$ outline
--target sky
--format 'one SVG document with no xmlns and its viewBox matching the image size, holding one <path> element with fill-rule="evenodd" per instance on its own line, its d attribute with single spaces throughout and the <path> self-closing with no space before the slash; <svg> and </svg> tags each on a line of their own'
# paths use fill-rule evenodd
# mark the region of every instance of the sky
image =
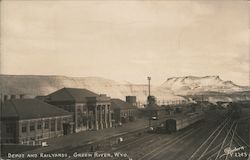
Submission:
<svg viewBox="0 0 250 160">
<path fill-rule="evenodd" d="M 218 1 L 192 0 L 139 1 L 133 0 L 110 0 L 102 1 L 96 0 L 92 1 L 84 0 L 48 0 L 44 1 L 22 0 L 2 0 L 1 5 L 1 64 L 0 68 L 2 74 L 12 74 L 61 75 L 79 77 L 97 76 L 120 81 L 126 80 L 135 83 L 147 83 L 146 77 L 151 75 L 153 84 L 160 84 L 170 77 L 187 76 L 191 75 L 196 76 L 218 75 L 224 80 L 230 80 L 240 85 L 249 85 L 249 15 L 247 2 L 238 0 L 233 1 L 227 0 Z"/>
</svg>

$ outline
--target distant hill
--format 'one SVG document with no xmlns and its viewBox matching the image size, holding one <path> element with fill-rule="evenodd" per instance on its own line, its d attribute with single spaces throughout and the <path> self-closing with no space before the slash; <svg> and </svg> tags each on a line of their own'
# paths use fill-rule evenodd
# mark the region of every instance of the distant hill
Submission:
<svg viewBox="0 0 250 160">
<path fill-rule="evenodd" d="M 137 100 L 144 104 L 146 100 L 148 92 L 148 88 L 146 84 L 139 85 L 137 84 L 132 84 L 128 82 L 118 82 L 111 80 L 98 77 L 77 77 L 55 76 L 50 76 L 28 75 L 0 75 L 0 89 L 3 94 L 22 94 L 29 95 L 32 97 L 40 95 L 46 95 L 64 87 L 81 88 L 85 88 L 90 90 L 99 94 L 106 94 L 112 98 L 116 98 L 125 99 L 125 96 L 130 95 L 137 96 Z M 175 96 L 171 91 L 167 90 L 163 90 L 159 88 L 152 86 L 152 93 L 156 96 L 159 101 L 178 100 L 184 100 L 184 98 L 179 96 Z"/>
<path fill-rule="evenodd" d="M 90 90 L 99 94 L 106 94 L 112 98 L 116 98 L 125 99 L 125 96 L 130 95 L 137 96 L 137 100 L 142 103 L 146 102 L 148 92 L 148 88 L 146 84 L 133 84 L 129 82 L 119 82 L 99 77 L 77 77 L 55 76 L 26 75 L 25 75 L 0 75 L 0 90 L 2 94 L 21 94 L 30 95 L 30 97 L 41 95 L 46 95 L 64 87 L 79 88 L 85 88 Z M 235 99 L 239 99 L 245 96 L 245 94 L 240 94 L 241 92 L 249 90 L 249 88 L 237 85 L 230 81 L 225 81 L 221 80 L 219 76 L 213 76 L 199 77 L 189 76 L 187 77 L 180 77 L 168 78 L 162 85 L 158 86 L 152 86 L 152 95 L 156 96 L 158 101 L 172 101 L 185 100 L 184 97 L 192 95 L 201 95 L 201 94 L 209 96 L 211 98 L 217 97 L 216 101 L 222 100 L 226 100 L 230 99 L 229 95 L 239 97 Z"/>
<path fill-rule="evenodd" d="M 207 92 L 209 93 L 212 92 L 231 93 L 235 92 L 244 91 L 248 90 L 248 88 L 234 84 L 232 81 L 224 81 L 218 76 L 208 76 L 202 77 L 189 76 L 185 77 L 177 77 L 169 78 L 160 86 L 165 89 L 171 90 L 176 94 L 181 95 L 204 94 Z"/>
</svg>

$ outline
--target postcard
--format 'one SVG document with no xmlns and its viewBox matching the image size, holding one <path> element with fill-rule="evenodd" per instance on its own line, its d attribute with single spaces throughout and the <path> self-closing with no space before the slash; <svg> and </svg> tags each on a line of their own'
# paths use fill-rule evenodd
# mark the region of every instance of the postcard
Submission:
<svg viewBox="0 0 250 160">
<path fill-rule="evenodd" d="M 245 0 L 0 0 L 0 97 L 1 111 L 0 124 L 1 160 L 188 160 L 250 160 L 250 110 L 249 15 L 249 1 Z"/>
</svg>

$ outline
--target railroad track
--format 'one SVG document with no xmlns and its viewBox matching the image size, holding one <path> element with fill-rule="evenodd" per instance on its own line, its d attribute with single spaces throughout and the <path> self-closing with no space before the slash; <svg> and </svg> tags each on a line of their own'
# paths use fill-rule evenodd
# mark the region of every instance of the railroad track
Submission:
<svg viewBox="0 0 250 160">
<path fill-rule="evenodd" d="M 162 153 L 158 151 L 162 150 L 160 149 L 165 149 L 174 145 L 179 142 L 183 140 L 190 135 L 199 130 L 200 125 L 196 125 L 191 128 L 190 127 L 185 130 L 178 132 L 174 134 L 168 135 L 170 134 L 155 134 L 155 138 L 150 141 L 146 141 L 142 143 L 136 143 L 132 146 L 127 147 L 129 148 L 125 148 L 120 152 L 124 152 L 130 154 L 128 155 L 132 155 L 131 158 L 132 159 L 136 160 L 143 159 L 151 159 L 156 155 Z M 123 158 L 115 158 L 115 160 L 121 159 L 125 159 Z M 159 138 L 161 139 L 156 139 Z"/>
<path fill-rule="evenodd" d="M 227 115 L 224 121 L 219 124 L 219 125 L 208 137 L 195 151 L 188 160 L 219 160 L 220 156 L 224 154 L 223 150 L 227 147 L 231 147 L 236 145 L 240 145 L 238 140 L 239 138 L 236 131 L 239 122 L 230 118 L 230 115 Z M 224 156 L 223 159 L 228 160 L 228 155 L 226 155 L 224 159 Z"/>
<path fill-rule="evenodd" d="M 108 151 L 109 153 L 111 152 L 113 153 L 119 151 L 125 150 L 129 148 L 129 149 L 133 149 L 133 146 L 137 144 L 144 145 L 149 145 L 150 141 L 153 141 L 161 137 L 158 135 L 152 134 L 148 134 L 148 133 L 143 136 L 140 136 L 140 137 L 134 140 L 127 143 L 121 143 L 120 146 L 114 149 Z M 99 160 L 107 160 L 107 158 L 99 158 Z M 117 158 L 113 158 L 111 159 L 115 159 Z M 92 159 L 94 158 L 89 158 Z"/>
<path fill-rule="evenodd" d="M 221 134 L 223 130 L 224 130 L 227 125 L 227 124 L 230 120 L 231 119 L 227 119 L 224 124 L 222 123 L 223 124 L 221 128 L 219 129 L 217 134 L 215 135 L 213 139 L 211 139 L 211 143 L 210 141 L 208 145 L 206 148 L 202 153 L 198 159 L 199 160 L 201 160 L 207 152 L 212 146 L 213 144 L 214 146 L 215 142 Z"/>
<path fill-rule="evenodd" d="M 137 143 L 147 140 L 145 139 L 150 139 L 154 137 L 154 135 L 153 134 L 149 134 L 145 132 L 145 129 L 142 130 L 134 132 L 131 132 L 125 135 L 122 136 L 127 140 L 119 144 L 116 148 L 112 149 L 111 150 L 112 151 L 114 152 L 126 147 L 127 147 L 136 143 Z M 77 152 L 81 153 L 82 152 L 86 152 L 87 148 L 88 150 L 91 145 L 95 145 L 94 144 L 90 144 L 83 146 L 79 146 L 76 148 L 71 148 L 69 152 Z M 99 141 L 95 143 L 97 144 L 104 143 L 108 143 L 110 139 L 105 140 L 107 141 Z M 82 159 L 80 158 L 71 156 L 71 157 L 66 160 Z M 110 152 L 110 150 L 109 150 L 101 151 L 100 150 L 96 152 Z M 114 142 L 114 140 L 121 136 L 122 135 L 115 137 L 112 138 Z M 94 158 L 84 158 L 85 160 L 92 159 Z M 100 160 L 104 159 L 103 158 L 97 158 Z M 104 158 L 105 159 L 107 159 L 108 158 Z"/>
<path fill-rule="evenodd" d="M 224 119 L 225 120 L 221 122 L 217 127 L 208 137 L 195 151 L 190 157 L 188 160 L 196 160 L 200 159 L 199 160 L 205 155 L 209 148 L 213 143 L 222 131 L 224 127 L 225 128 L 227 123 L 230 121 L 230 118 L 228 117 Z M 221 117 L 219 114 L 216 114 L 216 116 Z M 214 136 L 216 137 L 213 137 Z"/>
<path fill-rule="evenodd" d="M 123 145 L 118 147 L 111 151 L 115 151 L 113 152 L 118 151 L 124 149 L 124 148 L 132 146 L 134 144 L 142 142 L 145 142 L 145 140 L 153 138 L 155 138 L 155 135 L 151 134 L 148 135 L 144 136 L 146 137 L 142 137 L 131 142 L 123 144 Z"/>
<path fill-rule="evenodd" d="M 193 132 L 198 130 L 200 126 L 200 124 L 196 124 L 195 126 L 189 127 L 183 131 L 172 134 L 171 135 L 167 134 L 154 134 L 144 133 L 136 139 L 131 139 L 133 140 L 126 142 L 128 143 L 122 143 L 117 146 L 118 147 L 111 150 L 103 151 L 103 153 L 114 153 L 118 151 L 124 153 L 128 153 L 128 156 L 129 155 L 133 155 L 132 159 L 136 160 L 145 155 L 145 153 L 151 153 L 152 149 L 154 150 L 153 154 L 156 152 L 155 149 L 160 150 L 158 149 L 165 146 L 166 149 L 167 145 L 173 146 L 170 144 L 174 144 L 177 143 L 193 133 Z M 129 159 L 127 158 L 119 158 L 115 157 L 111 159 L 113 160 L 118 159 Z M 109 158 L 97 158 L 100 160 L 106 160 Z M 91 157 L 92 158 L 83 158 L 87 160 L 95 159 Z M 72 158 L 71 156 L 70 160 L 75 159 L 81 159 L 79 158 Z M 134 151 L 137 153 L 129 154 L 129 153 Z M 148 155 L 146 156 L 153 156 L 150 154 L 146 154 Z M 102 153 L 102 150 L 101 152 L 98 153 Z"/>
<path fill-rule="evenodd" d="M 140 160 L 151 160 L 155 158 L 153 157 L 155 157 L 161 153 L 165 150 L 172 147 L 174 145 L 182 141 L 186 138 L 199 130 L 199 128 L 194 129 L 190 130 L 189 130 L 181 134 L 170 140 L 166 141 L 166 143 L 164 143 L 155 148 L 150 152 L 149 152 L 143 156 L 137 159 Z"/>
<path fill-rule="evenodd" d="M 168 134 L 153 134 L 145 133 L 145 129 L 139 130 L 129 133 L 127 133 L 123 135 L 119 135 L 110 139 L 105 140 L 97 141 L 91 144 L 86 144 L 81 146 L 71 147 L 69 149 L 65 148 L 65 152 L 69 155 L 71 155 L 71 157 L 66 160 L 83 159 L 94 159 L 93 157 L 89 158 L 73 157 L 73 152 L 83 153 L 87 151 L 90 151 L 90 146 L 99 144 L 108 143 L 111 139 L 115 139 L 119 137 L 123 137 L 126 140 L 118 145 L 114 145 L 113 148 L 112 148 L 105 150 L 99 150 L 96 152 L 101 153 L 111 153 L 111 154 L 118 151 L 118 152 L 127 153 L 135 160 L 149 160 L 153 159 L 164 151 L 181 142 L 188 138 L 191 134 L 192 135 L 200 129 L 198 128 L 202 126 L 198 123 L 183 130 L 176 133 L 170 135 Z M 127 158 L 119 158 L 115 157 L 111 159 L 113 160 L 120 159 L 129 159 Z M 98 160 L 106 160 L 110 158 L 108 158 L 98 158 Z M 212 155 L 213 151 L 208 150 Z M 206 154 L 206 156 L 210 156 L 208 155 Z M 192 160 L 196 160 L 198 159 L 194 159 Z M 137 134 L 140 133 L 140 135 Z"/>
<path fill-rule="evenodd" d="M 182 131 L 170 135 L 168 134 L 149 134 L 144 132 L 141 136 L 138 137 L 138 139 L 130 139 L 132 140 L 127 142 L 129 143 L 122 143 L 116 148 L 110 151 L 107 151 L 107 153 L 115 152 L 118 151 L 126 153 L 133 152 L 133 151 L 136 153 L 130 154 L 134 156 L 130 159 L 137 160 L 151 160 L 155 157 L 160 154 L 165 150 L 166 150 L 171 147 L 180 142 L 183 141 L 193 134 L 199 130 L 201 126 L 199 123 L 195 125 L 187 128 Z M 124 159 L 124 160 L 129 158 L 119 158 L 115 157 L 111 159 L 113 160 Z M 77 159 L 83 159 L 81 158 L 76 158 L 72 157 L 67 159 L 70 159 L 68 160 Z M 109 158 L 97 158 L 100 160 L 106 160 Z M 95 159 L 93 158 L 83 158 L 86 159 Z M 135 136 L 130 135 L 134 138 Z M 78 150 L 81 152 L 81 149 Z"/>
</svg>

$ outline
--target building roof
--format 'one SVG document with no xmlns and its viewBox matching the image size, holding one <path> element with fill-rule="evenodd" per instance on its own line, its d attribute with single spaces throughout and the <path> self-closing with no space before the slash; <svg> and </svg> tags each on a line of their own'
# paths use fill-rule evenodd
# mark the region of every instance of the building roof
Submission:
<svg viewBox="0 0 250 160">
<path fill-rule="evenodd" d="M 114 109 L 136 109 L 136 107 L 131 105 L 131 104 L 124 101 L 120 99 L 111 99 L 111 107 Z"/>
<path fill-rule="evenodd" d="M 62 116 L 71 115 L 71 113 L 52 105 L 46 103 L 42 101 L 35 99 L 14 99 L 6 101 L 5 101 L 1 107 L 1 118 L 9 118 L 28 119 L 32 119 L 41 118 L 58 116 Z"/>
<path fill-rule="evenodd" d="M 63 88 L 61 89 L 56 91 L 48 95 L 48 100 L 55 101 L 67 101 L 82 102 L 86 102 L 86 97 L 95 97 L 99 96 L 99 95 L 91 91 L 86 89 L 74 88 Z"/>
</svg>

